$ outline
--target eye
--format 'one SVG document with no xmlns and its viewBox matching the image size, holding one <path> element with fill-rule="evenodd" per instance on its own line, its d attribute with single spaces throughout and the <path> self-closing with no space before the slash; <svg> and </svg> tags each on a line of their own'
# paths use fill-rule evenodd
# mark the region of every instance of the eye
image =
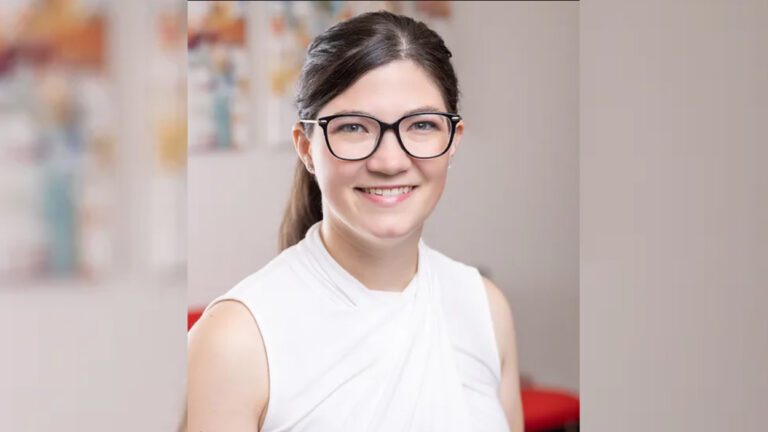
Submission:
<svg viewBox="0 0 768 432">
<path fill-rule="evenodd" d="M 428 131 L 432 130 L 437 129 L 437 125 L 433 122 L 429 121 L 418 121 L 411 125 L 411 128 L 416 130 L 419 131 Z"/>
<path fill-rule="evenodd" d="M 349 123 L 347 124 L 339 125 L 334 132 L 349 133 L 368 133 L 367 129 L 362 125 L 357 123 Z"/>
</svg>

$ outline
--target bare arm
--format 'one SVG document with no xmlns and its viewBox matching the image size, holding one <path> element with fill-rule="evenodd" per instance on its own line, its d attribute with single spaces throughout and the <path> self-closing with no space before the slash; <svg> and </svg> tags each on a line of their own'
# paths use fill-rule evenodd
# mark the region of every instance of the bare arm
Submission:
<svg viewBox="0 0 768 432">
<path fill-rule="evenodd" d="M 188 337 L 188 385 L 186 430 L 197 432 L 242 432 L 260 430 L 267 404 L 269 391 L 266 353 L 258 326 L 245 306 L 235 301 L 222 301 L 211 308 L 194 326 Z"/>
<path fill-rule="evenodd" d="M 524 432 L 523 414 L 520 393 L 519 376 L 517 360 L 516 338 L 513 318 L 510 306 L 502 291 L 488 279 L 483 278 L 489 300 L 495 335 L 501 362 L 501 376 L 500 399 L 512 432 Z"/>
</svg>

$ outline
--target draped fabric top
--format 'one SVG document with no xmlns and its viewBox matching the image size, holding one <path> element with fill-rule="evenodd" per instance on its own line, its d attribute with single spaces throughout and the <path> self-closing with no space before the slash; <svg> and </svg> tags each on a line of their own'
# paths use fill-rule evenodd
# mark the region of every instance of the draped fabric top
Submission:
<svg viewBox="0 0 768 432">
<path fill-rule="evenodd" d="M 320 238 L 319 222 L 310 228 L 302 241 L 285 250 L 263 268 L 247 277 L 207 307 L 223 300 L 237 300 L 248 308 L 259 327 L 267 354 L 269 381 L 269 400 L 262 430 L 266 432 L 325 432 L 329 431 L 372 432 L 412 431 L 417 432 L 483 431 L 484 432 L 509 431 L 499 398 L 500 364 L 486 291 L 477 269 L 453 260 L 419 242 L 417 272 L 402 292 L 370 290 L 346 271 L 328 252 Z"/>
</svg>

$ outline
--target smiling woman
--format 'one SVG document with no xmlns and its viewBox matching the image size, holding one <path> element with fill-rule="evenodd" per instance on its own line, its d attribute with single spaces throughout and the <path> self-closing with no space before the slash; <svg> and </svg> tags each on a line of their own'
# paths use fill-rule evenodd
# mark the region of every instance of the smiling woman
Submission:
<svg viewBox="0 0 768 432">
<path fill-rule="evenodd" d="M 211 303 L 189 336 L 188 430 L 271 431 L 522 431 L 515 332 L 509 305 L 499 289 L 474 268 L 452 259 L 427 246 L 422 239 L 423 226 L 443 194 L 451 160 L 458 150 L 465 127 L 458 110 L 458 83 L 445 42 L 423 23 L 386 12 L 366 13 L 330 28 L 311 43 L 302 71 L 297 100 L 298 118 L 291 132 L 298 158 L 293 189 L 281 229 L 281 254 Z"/>
<path fill-rule="evenodd" d="M 447 107 L 441 90 L 429 73 L 418 62 L 407 57 L 394 60 L 367 72 L 320 109 L 317 115 L 321 125 L 326 124 L 323 134 L 315 128 L 310 136 L 298 123 L 293 132 L 297 152 L 307 166 L 314 166 L 315 178 L 324 198 L 322 205 L 324 220 L 321 230 L 332 251 L 335 231 L 349 239 L 358 239 L 359 246 L 373 250 L 380 249 L 382 240 L 394 239 L 388 246 L 404 246 L 414 252 L 423 224 L 438 202 L 445 185 L 448 161 L 456 153 L 464 127 L 457 114 L 444 112 L 457 110 L 455 106 Z M 378 195 L 389 194 L 403 186 L 413 187 L 411 191 L 394 199 L 364 192 L 366 188 L 381 191 Z M 431 132 L 418 131 L 417 126 L 424 128 L 428 120 L 432 126 Z M 349 111 L 364 113 L 356 120 L 350 120 Z M 339 130 L 350 126 L 357 126 L 355 133 Z M 384 118 L 393 124 L 383 123 L 378 117 Z"/>
</svg>

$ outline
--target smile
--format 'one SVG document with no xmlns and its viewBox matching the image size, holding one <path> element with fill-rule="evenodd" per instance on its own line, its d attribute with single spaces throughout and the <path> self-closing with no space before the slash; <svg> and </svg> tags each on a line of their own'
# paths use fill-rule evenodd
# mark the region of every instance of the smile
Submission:
<svg viewBox="0 0 768 432">
<path fill-rule="evenodd" d="M 393 187 L 388 187 L 354 188 L 358 192 L 369 201 L 380 206 L 387 207 L 393 206 L 409 198 L 417 187 L 415 186 L 397 186 Z"/>
<path fill-rule="evenodd" d="M 359 189 L 366 193 L 381 196 L 393 196 L 402 195 L 408 193 L 415 188 L 412 186 L 402 186 L 404 187 L 386 188 L 361 188 Z"/>
</svg>

